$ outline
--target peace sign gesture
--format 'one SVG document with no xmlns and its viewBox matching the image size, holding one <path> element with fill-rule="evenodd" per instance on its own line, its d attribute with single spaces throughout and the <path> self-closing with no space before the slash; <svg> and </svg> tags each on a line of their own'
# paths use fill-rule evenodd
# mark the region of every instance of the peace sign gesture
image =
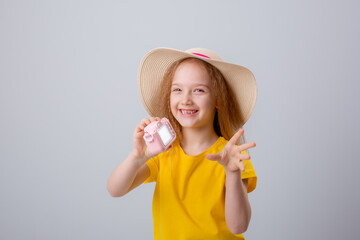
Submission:
<svg viewBox="0 0 360 240">
<path fill-rule="evenodd" d="M 234 135 L 228 142 L 220 153 L 214 154 L 208 154 L 206 155 L 207 159 L 214 161 L 216 161 L 224 167 L 226 172 L 234 172 L 239 170 L 240 169 L 243 173 L 245 170 L 243 160 L 249 160 L 251 156 L 246 154 L 240 153 L 245 150 L 256 146 L 255 142 L 246 143 L 238 146 L 236 144 L 240 137 L 244 132 L 242 128 L 238 131 Z"/>
</svg>

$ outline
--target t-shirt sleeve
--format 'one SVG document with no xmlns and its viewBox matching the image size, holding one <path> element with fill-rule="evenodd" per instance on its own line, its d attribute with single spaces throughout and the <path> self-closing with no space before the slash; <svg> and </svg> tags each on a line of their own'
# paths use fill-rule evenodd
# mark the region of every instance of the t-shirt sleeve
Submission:
<svg viewBox="0 0 360 240">
<path fill-rule="evenodd" d="M 245 171 L 241 173 L 242 179 L 248 179 L 248 183 L 247 190 L 248 193 L 252 192 L 256 187 L 257 183 L 257 176 L 251 161 L 251 159 L 247 160 L 244 160 Z M 245 151 L 240 152 L 242 153 L 245 154 L 249 154 Z"/>
<path fill-rule="evenodd" d="M 148 160 L 146 163 L 149 168 L 150 172 L 150 176 L 143 182 L 145 183 L 156 182 L 157 180 L 159 169 L 159 159 L 158 155 Z"/>
<path fill-rule="evenodd" d="M 253 191 L 256 187 L 257 183 L 257 176 L 253 166 L 251 162 L 251 159 L 247 160 L 242 161 L 244 162 L 245 171 L 240 173 L 242 174 L 241 175 L 242 179 L 248 179 L 247 193 L 249 193 Z M 247 155 L 249 154 L 245 151 L 243 151 L 240 153 L 247 154 Z M 226 185 L 226 174 L 225 176 L 225 187 Z"/>
</svg>

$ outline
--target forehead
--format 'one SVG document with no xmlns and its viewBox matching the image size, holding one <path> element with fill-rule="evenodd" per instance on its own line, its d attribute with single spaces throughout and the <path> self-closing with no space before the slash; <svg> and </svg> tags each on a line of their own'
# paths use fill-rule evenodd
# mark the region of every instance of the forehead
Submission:
<svg viewBox="0 0 360 240">
<path fill-rule="evenodd" d="M 182 84 L 197 84 L 210 85 L 211 81 L 211 79 L 206 69 L 202 64 L 197 61 L 199 60 L 190 59 L 186 60 L 179 65 L 175 72 L 174 77 L 172 83 L 173 84 L 181 85 Z"/>
</svg>

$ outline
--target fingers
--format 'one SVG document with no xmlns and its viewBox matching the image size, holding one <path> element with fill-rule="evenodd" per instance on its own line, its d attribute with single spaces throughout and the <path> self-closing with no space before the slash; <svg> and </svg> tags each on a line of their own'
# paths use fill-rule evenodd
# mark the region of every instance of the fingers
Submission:
<svg viewBox="0 0 360 240">
<path fill-rule="evenodd" d="M 245 171 L 245 167 L 243 161 L 239 161 L 238 164 L 238 166 L 242 173 L 243 172 Z"/>
<path fill-rule="evenodd" d="M 137 133 L 142 132 L 146 126 L 150 124 L 150 123 L 155 121 L 159 121 L 162 120 L 158 117 L 151 117 L 149 118 L 145 118 L 141 120 L 140 124 L 137 125 L 135 131 Z"/>
<path fill-rule="evenodd" d="M 229 147 L 236 145 L 239 140 L 241 136 L 244 132 L 244 129 L 240 128 L 229 141 L 230 146 Z M 250 148 L 256 147 L 256 143 L 254 142 L 248 142 L 250 143 L 241 144 L 240 146 L 236 146 L 236 151 L 240 151 L 239 152 L 246 150 Z"/>
<path fill-rule="evenodd" d="M 140 124 L 144 126 L 146 126 L 152 122 L 155 121 L 157 121 L 156 118 L 152 117 L 148 118 L 146 118 L 142 119 Z"/>
<path fill-rule="evenodd" d="M 150 120 L 146 122 L 148 123 L 146 124 L 150 124 L 150 123 L 155 121 L 159 121 L 162 120 L 158 117 L 151 117 L 148 119 L 147 120 Z M 144 120 L 146 120 L 147 119 L 143 119 Z"/>
<path fill-rule="evenodd" d="M 248 160 L 250 159 L 250 155 L 246 154 L 238 154 L 237 159 L 238 159 L 236 163 L 238 167 L 241 171 L 242 172 L 246 171 L 245 170 L 245 168 L 243 160 Z"/>
<path fill-rule="evenodd" d="M 213 161 L 217 161 L 221 160 L 221 155 L 219 154 L 208 154 L 207 153 L 206 158 Z"/>
<path fill-rule="evenodd" d="M 246 143 L 239 146 L 237 146 L 238 151 L 240 151 L 240 152 L 251 148 L 256 147 L 256 143 L 254 142 L 248 142 L 250 143 Z"/>
<path fill-rule="evenodd" d="M 229 141 L 230 144 L 235 145 L 236 145 L 236 144 L 240 138 L 243 133 L 244 133 L 244 129 L 240 128 L 233 136 Z"/>
<path fill-rule="evenodd" d="M 236 158 L 237 159 L 239 160 L 235 160 L 235 163 L 241 171 L 242 172 L 244 172 L 245 171 L 244 160 L 249 160 L 251 158 L 250 155 L 246 154 L 238 154 Z"/>
<path fill-rule="evenodd" d="M 144 128 L 152 122 L 156 121 L 160 121 L 160 118 L 158 117 L 149 117 L 151 118 L 146 118 L 142 119 L 140 124 L 138 125 L 141 126 Z"/>
<path fill-rule="evenodd" d="M 246 154 L 244 154 L 240 153 L 238 157 L 239 160 L 240 158 L 240 161 L 245 160 L 249 160 L 251 158 L 250 155 Z"/>
</svg>

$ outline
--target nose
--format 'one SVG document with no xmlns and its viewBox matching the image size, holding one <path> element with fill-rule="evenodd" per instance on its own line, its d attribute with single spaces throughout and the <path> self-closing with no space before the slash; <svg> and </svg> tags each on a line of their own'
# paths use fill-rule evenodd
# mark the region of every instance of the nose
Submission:
<svg viewBox="0 0 360 240">
<path fill-rule="evenodd" d="M 185 105 L 191 105 L 192 103 L 192 97 L 191 93 L 187 92 L 186 91 L 183 95 L 182 100 L 182 104 Z"/>
</svg>

